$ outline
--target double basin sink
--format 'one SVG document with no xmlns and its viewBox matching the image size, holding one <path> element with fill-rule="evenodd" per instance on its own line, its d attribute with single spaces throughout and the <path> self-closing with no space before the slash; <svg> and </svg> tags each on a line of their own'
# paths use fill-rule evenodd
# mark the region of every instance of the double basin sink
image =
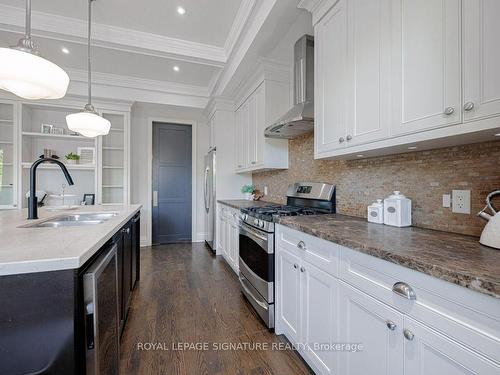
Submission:
<svg viewBox="0 0 500 375">
<path fill-rule="evenodd" d="M 45 227 L 53 228 L 78 226 L 93 225 L 100 224 L 118 215 L 118 212 L 107 212 L 105 213 L 83 213 L 67 214 L 61 215 L 38 222 L 34 224 L 29 224 L 22 227 L 28 228 Z"/>
</svg>

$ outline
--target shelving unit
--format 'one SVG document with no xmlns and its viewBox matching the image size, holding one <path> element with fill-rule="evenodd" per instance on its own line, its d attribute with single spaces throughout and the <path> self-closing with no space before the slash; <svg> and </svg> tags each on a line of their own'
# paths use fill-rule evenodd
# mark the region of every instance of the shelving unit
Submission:
<svg viewBox="0 0 500 375">
<path fill-rule="evenodd" d="M 14 167 L 16 160 L 16 146 L 14 143 L 16 132 L 15 120 L 17 107 L 15 102 L 1 100 L 0 103 L 0 208 L 9 209 L 17 206 L 17 201 L 15 192 L 16 190 L 17 171 Z"/>
<path fill-rule="evenodd" d="M 95 171 L 97 165 L 93 164 L 65 164 L 66 168 L 69 170 L 86 170 Z M 39 165 L 37 169 L 60 169 L 59 166 L 55 165 L 48 164 L 44 163 L 46 164 Z M 28 162 L 24 162 L 21 164 L 23 169 L 27 169 L 31 168 L 32 163 Z"/>
</svg>

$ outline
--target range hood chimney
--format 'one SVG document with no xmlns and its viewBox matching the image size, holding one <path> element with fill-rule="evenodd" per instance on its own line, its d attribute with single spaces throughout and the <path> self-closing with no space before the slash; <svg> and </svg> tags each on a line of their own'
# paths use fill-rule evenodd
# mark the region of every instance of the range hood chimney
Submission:
<svg viewBox="0 0 500 375">
<path fill-rule="evenodd" d="M 300 135 L 312 132 L 314 128 L 314 37 L 310 35 L 304 35 L 295 43 L 294 50 L 294 107 L 281 117 L 273 124 L 269 126 L 265 129 L 265 136 L 269 138 L 279 138 L 292 139 Z"/>
</svg>

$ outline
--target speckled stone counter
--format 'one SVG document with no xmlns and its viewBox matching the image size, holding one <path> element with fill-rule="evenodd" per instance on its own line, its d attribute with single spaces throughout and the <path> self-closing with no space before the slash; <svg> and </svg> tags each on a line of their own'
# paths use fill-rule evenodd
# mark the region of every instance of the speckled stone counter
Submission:
<svg viewBox="0 0 500 375">
<path fill-rule="evenodd" d="M 276 203 L 272 203 L 264 201 L 252 201 L 240 199 L 241 200 L 232 199 L 234 200 L 218 200 L 218 203 L 220 203 L 231 207 L 237 209 L 252 207 L 257 206 L 263 206 L 276 205 Z"/>
<path fill-rule="evenodd" d="M 477 238 L 442 232 L 412 227 L 408 228 L 398 228 L 384 225 L 369 223 L 366 220 L 342 215 L 319 215 L 317 216 L 284 217 L 277 220 L 281 224 L 303 232 L 385 260 L 468 288 L 500 299 L 500 251 L 480 245 Z"/>
</svg>

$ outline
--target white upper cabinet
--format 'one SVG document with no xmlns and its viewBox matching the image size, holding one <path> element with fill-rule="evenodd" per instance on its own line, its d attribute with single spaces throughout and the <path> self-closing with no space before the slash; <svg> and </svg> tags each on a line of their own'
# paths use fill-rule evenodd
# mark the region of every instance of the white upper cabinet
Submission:
<svg viewBox="0 0 500 375">
<path fill-rule="evenodd" d="M 461 122 L 461 90 L 460 5 L 460 0 L 400 0 L 393 1 L 394 11 L 393 16 L 394 31 L 393 58 L 394 80 L 393 97 L 394 111 L 393 134 L 411 133 Z"/>
<path fill-rule="evenodd" d="M 385 138 L 388 134 L 388 126 L 391 114 L 390 107 L 390 65 L 391 21 L 387 16 L 391 9 L 391 0 L 355 0 L 349 1 L 341 0 L 319 21 L 315 28 L 315 59 L 316 63 L 315 76 L 315 145 L 316 157 L 328 157 L 332 151 Z"/>
<path fill-rule="evenodd" d="M 500 115 L 500 50 L 499 46 L 500 36 L 500 24 L 499 20 L 500 10 L 500 0 L 463 0 L 463 7 L 463 81 L 463 87 L 464 93 L 463 97 L 464 122 L 492 116 Z"/>
<path fill-rule="evenodd" d="M 495 0 L 308 0 L 300 3 L 313 13 L 315 38 L 315 158 L 374 156 L 406 151 L 409 145 L 418 145 L 420 150 L 490 140 L 500 131 L 499 121 L 494 118 L 500 116 L 500 51 L 497 44 L 500 37 L 500 2 Z"/>
<path fill-rule="evenodd" d="M 17 104 L 3 99 L 0 103 L 0 209 L 7 208 L 13 208 L 17 206 L 17 197 L 16 193 L 17 185 L 16 181 L 17 179 L 17 142 L 15 142 L 17 131 Z"/>
<path fill-rule="evenodd" d="M 264 134 L 265 128 L 287 111 L 290 105 L 290 93 L 289 84 L 270 80 L 263 80 L 246 98 L 238 107 L 235 114 L 236 138 L 236 172 L 247 172 L 265 169 L 279 169 L 288 168 L 288 139 L 275 139 L 265 138 Z"/>
</svg>

